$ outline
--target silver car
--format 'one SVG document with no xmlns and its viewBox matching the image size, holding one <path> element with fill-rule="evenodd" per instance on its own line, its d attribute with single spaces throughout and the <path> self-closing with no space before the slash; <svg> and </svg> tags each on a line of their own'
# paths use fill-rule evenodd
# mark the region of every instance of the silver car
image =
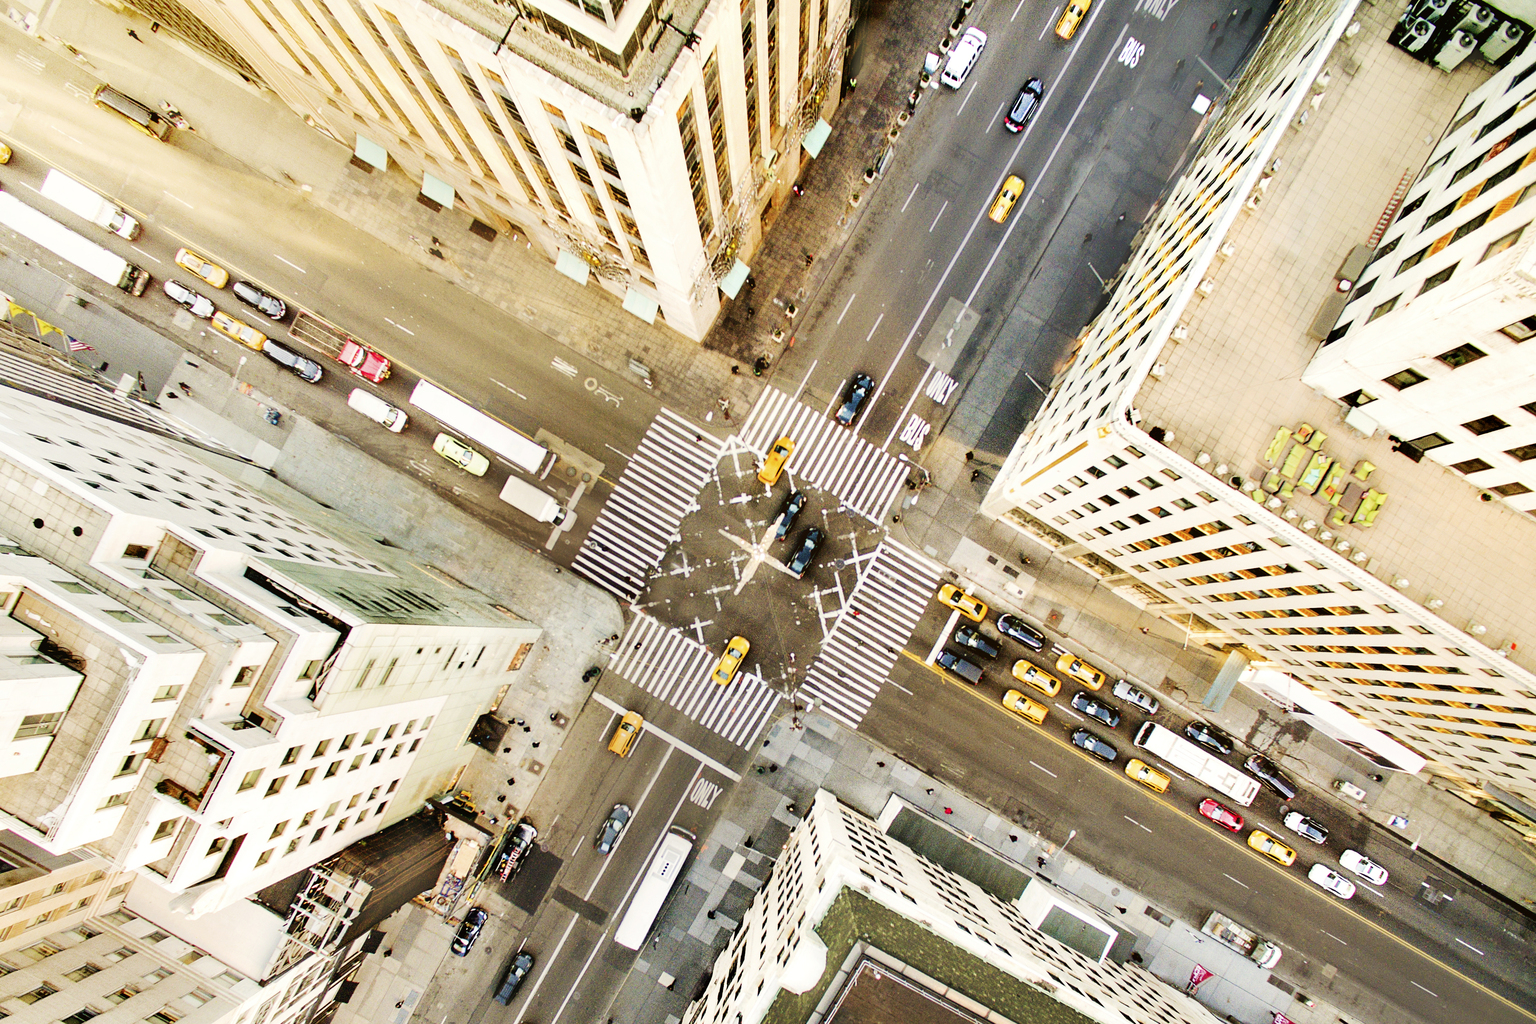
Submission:
<svg viewBox="0 0 1536 1024">
<path fill-rule="evenodd" d="M 1150 715 L 1156 714 L 1160 705 L 1157 699 L 1130 684 L 1127 680 L 1122 679 L 1115 683 L 1112 692 L 1115 697 L 1133 706 Z"/>
<path fill-rule="evenodd" d="M 216 310 L 214 303 L 209 299 L 178 281 L 173 279 L 166 281 L 163 287 L 165 294 L 175 302 L 188 310 L 193 316 L 205 319 L 211 318 Z"/>
<path fill-rule="evenodd" d="M 617 804 L 603 824 L 598 834 L 595 845 L 600 854 L 607 855 L 616 847 L 632 817 L 632 810 L 628 805 Z"/>
</svg>

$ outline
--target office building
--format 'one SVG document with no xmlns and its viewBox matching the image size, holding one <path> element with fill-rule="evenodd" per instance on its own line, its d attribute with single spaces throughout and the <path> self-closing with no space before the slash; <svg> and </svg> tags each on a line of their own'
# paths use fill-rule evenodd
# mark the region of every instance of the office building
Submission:
<svg viewBox="0 0 1536 1024">
<path fill-rule="evenodd" d="M 825 791 L 818 791 L 807 814 L 778 855 L 772 873 L 707 976 L 709 982 L 684 1016 L 684 1024 L 758 1024 L 763 1021 L 826 1020 L 867 964 L 925 996 L 917 1002 L 947 1006 L 957 1019 L 1081 1020 L 1109 1024 L 1156 1019 L 1167 1024 L 1214 1024 L 1216 1018 L 1194 999 L 1139 968 L 1103 960 L 1104 935 L 1116 932 L 1068 899 L 1033 892 L 1035 880 L 1022 898 L 1006 900 L 898 843 Z"/>
<path fill-rule="evenodd" d="M 1535 572 L 1530 518 L 1483 488 L 1519 481 L 1517 382 L 1511 379 L 1481 405 L 1455 377 L 1489 362 L 1508 374 L 1519 358 L 1497 344 L 1529 310 L 1500 300 L 1495 276 L 1517 291 L 1525 249 L 1493 244 L 1519 226 L 1523 171 L 1488 187 L 1507 167 L 1493 139 L 1521 129 L 1530 53 L 1500 72 L 1472 63 L 1447 76 L 1388 44 L 1395 11 L 1320 2 L 1286 6 L 1146 227 L 1102 314 L 1084 330 L 1039 413 L 1016 443 L 983 510 L 1054 547 L 1062 558 L 1136 604 L 1181 626 L 1190 639 L 1233 652 L 1210 699 L 1252 667 L 1280 671 L 1311 692 L 1281 706 L 1314 706 L 1314 694 L 1358 719 L 1360 736 L 1344 741 L 1385 768 L 1416 772 L 1420 754 L 1447 786 L 1480 805 L 1517 811 L 1536 797 L 1536 683 L 1522 641 L 1536 632 L 1536 613 L 1520 585 Z M 1475 473 L 1420 460 L 1431 427 L 1467 446 L 1498 439 L 1450 421 L 1507 418 L 1512 440 Z M 1402 330 L 1363 320 L 1401 290 Z M 1448 179 L 1459 175 L 1465 211 L 1446 214 Z M 1398 246 L 1361 273 L 1371 245 L 1393 239 Z M 1356 278 L 1374 289 L 1344 306 Z M 1414 259 L 1400 285 L 1384 282 L 1403 262 Z M 1426 291 L 1424 285 L 1446 268 L 1462 268 Z M 1416 368 L 1429 381 L 1411 386 L 1404 372 Z M 1490 355 L 1454 353 L 1463 344 Z"/>
<path fill-rule="evenodd" d="M 0 814 L 9 827 L 56 856 L 88 845 L 176 893 L 175 910 L 194 916 L 223 908 L 413 813 L 453 784 L 471 756 L 464 740 L 473 724 L 513 686 L 540 629 L 475 592 L 423 571 L 387 546 L 346 535 L 333 515 L 322 532 L 304 519 L 311 509 L 289 510 L 199 462 L 169 439 L 7 388 L 0 397 L 0 622 L 7 653 L 0 670 L 13 684 L 0 712 L 8 744 L 0 752 Z"/>
<path fill-rule="evenodd" d="M 313 125 L 355 150 L 358 166 L 388 169 L 390 160 L 420 183 L 426 204 L 460 206 L 476 218 L 478 234 L 523 231 L 572 276 L 591 274 L 638 316 L 655 317 L 689 338 L 701 339 L 719 307 L 718 282 L 754 251 L 808 151 L 818 150 L 840 95 L 842 52 L 850 18 L 848 0 L 519 0 L 496 6 L 448 0 L 430 6 L 405 0 L 242 0 L 228 5 L 186 0 L 185 7 L 141 0 L 140 5 L 206 54 L 270 88 Z M 447 239 L 456 250 L 477 251 L 475 239 Z"/>
</svg>

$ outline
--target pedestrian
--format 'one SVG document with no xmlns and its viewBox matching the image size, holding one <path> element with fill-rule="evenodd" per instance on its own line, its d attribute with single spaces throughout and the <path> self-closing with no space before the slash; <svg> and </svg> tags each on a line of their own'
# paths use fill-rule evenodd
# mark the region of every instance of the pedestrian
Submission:
<svg viewBox="0 0 1536 1024">
<path fill-rule="evenodd" d="M 946 815 L 952 815 L 953 811 L 951 807 L 946 806 L 942 809 Z"/>
<path fill-rule="evenodd" d="M 926 795 L 934 795 L 935 791 L 933 788 L 926 788 Z"/>
<path fill-rule="evenodd" d="M 534 748 L 538 748 L 540 745 L 540 741 L 533 741 L 530 745 Z"/>
<path fill-rule="evenodd" d="M 550 714 L 550 720 L 553 724 L 558 722 L 559 714 L 557 711 L 552 711 Z"/>
<path fill-rule="evenodd" d="M 815 258 L 816 257 L 812 254 L 808 252 L 804 254 L 805 265 L 809 267 L 813 265 Z"/>
<path fill-rule="evenodd" d="M 139 390 L 147 392 L 147 384 L 143 376 L 142 372 L 137 372 L 137 386 Z"/>
<path fill-rule="evenodd" d="M 159 22 L 153 21 L 150 27 L 150 31 L 153 33 L 158 33 L 160 26 Z"/>
<path fill-rule="evenodd" d="M 523 728 L 523 733 L 527 733 L 531 732 L 531 727 L 524 725 Z"/>
<path fill-rule="evenodd" d="M 882 768 L 882 769 L 886 767 L 886 762 L 882 761 L 877 761 L 877 767 Z"/>
<path fill-rule="evenodd" d="M 176 399 L 180 397 L 177 394 L 173 392 L 168 392 L 165 397 L 169 399 Z"/>
<path fill-rule="evenodd" d="M 981 470 L 973 470 L 969 479 L 973 482 L 977 480 L 981 475 Z"/>
<path fill-rule="evenodd" d="M 1139 628 L 1141 633 L 1145 635 L 1150 635 L 1150 628 L 1143 626 Z"/>
<path fill-rule="evenodd" d="M 1018 840 L 1018 836 L 1011 833 L 1009 837 L 1011 842 L 1016 843 Z"/>
<path fill-rule="evenodd" d="M 1043 869 L 1046 863 L 1046 858 L 1042 856 L 1037 856 L 1037 867 Z"/>
<path fill-rule="evenodd" d="M 177 382 L 177 387 L 182 393 L 190 396 L 192 389 L 188 382 Z"/>
<path fill-rule="evenodd" d="M 734 375 L 739 375 L 740 371 L 740 365 L 732 364 L 730 372 Z"/>
<path fill-rule="evenodd" d="M 965 455 L 965 461 L 968 463 L 972 461 L 975 457 L 976 453 L 973 451 L 967 451 Z"/>
<path fill-rule="evenodd" d="M 1115 909 L 1122 915 L 1126 914 L 1129 910 L 1125 907 L 1117 905 Z"/>
<path fill-rule="evenodd" d="M 145 42 L 139 37 L 134 29 L 128 27 L 127 31 L 127 35 L 131 38 L 141 43 Z"/>
</svg>

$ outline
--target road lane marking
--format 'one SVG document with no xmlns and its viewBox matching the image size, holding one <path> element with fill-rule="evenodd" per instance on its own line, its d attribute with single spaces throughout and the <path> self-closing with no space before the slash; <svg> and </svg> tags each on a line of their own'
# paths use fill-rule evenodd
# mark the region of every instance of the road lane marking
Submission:
<svg viewBox="0 0 1536 1024">
<path fill-rule="evenodd" d="M 794 400 L 798 401 L 800 394 L 804 391 L 807 386 L 812 373 L 819 363 L 819 358 L 814 360 L 799 383 L 794 392 L 790 397 Z"/>
<path fill-rule="evenodd" d="M 1487 955 L 1483 951 L 1469 944 L 1457 937 L 1453 937 L 1456 942 L 1471 950 L 1481 956 Z"/>
<path fill-rule="evenodd" d="M 846 304 L 835 323 L 840 325 L 847 313 L 856 297 L 856 291 L 850 295 Z"/>
<path fill-rule="evenodd" d="M 903 205 L 900 212 L 905 212 L 911 200 L 920 186 L 920 182 L 918 183 L 914 183 L 912 189 Z"/>
<path fill-rule="evenodd" d="M 909 695 L 913 695 L 913 691 L 892 681 L 887 680 L 887 685 L 893 686 Z"/>
<path fill-rule="evenodd" d="M 1008 106 L 1010 101 L 1004 99 L 1004 102 L 998 107 L 993 116 L 992 122 L 996 122 L 1001 116 L 1004 108 Z"/>
<path fill-rule="evenodd" d="M 387 317 L 383 318 L 394 327 L 414 337 L 415 336 L 414 332 Z"/>
<path fill-rule="evenodd" d="M 966 94 L 962 101 L 955 111 L 955 117 L 958 119 L 972 95 L 975 93 L 974 83 L 971 83 L 971 87 L 966 90 Z"/>
<path fill-rule="evenodd" d="M 1341 939 L 1337 936 L 1325 930 L 1320 930 L 1322 933 L 1337 942 L 1341 945 L 1346 946 L 1350 945 L 1346 941 Z"/>
<path fill-rule="evenodd" d="M 1224 877 L 1226 877 L 1233 882 L 1246 889 L 1252 888 L 1229 874 L 1224 873 Z"/>
<path fill-rule="evenodd" d="M 642 726 L 642 733 L 652 733 L 733 782 L 740 782 L 742 776 L 721 763 L 648 721 Z M 600 693 L 594 691 L 590 699 L 618 715 L 626 713 L 628 709 Z"/>
<path fill-rule="evenodd" d="M 1019 0 L 1019 4 L 1016 6 L 1015 10 L 1010 18 L 1010 23 L 1015 20 L 1017 16 L 1024 4 L 1025 0 Z"/>
<path fill-rule="evenodd" d="M 274 253 L 273 256 L 277 259 L 302 273 L 308 274 L 305 269 L 290 261 L 278 254 Z"/>
<path fill-rule="evenodd" d="M 169 192 L 164 190 L 161 191 L 163 195 L 185 206 L 190 210 L 195 208 L 192 204 Z"/>
<path fill-rule="evenodd" d="M 582 834 L 573 846 L 567 856 L 568 858 L 573 857 L 578 853 L 586 838 L 586 834 Z"/>
<path fill-rule="evenodd" d="M 1037 36 L 1037 41 L 1042 38 L 1050 28 L 1057 22 L 1061 8 L 1059 6 L 1054 8 L 1049 19 L 1046 22 L 1039 36 Z"/>
<path fill-rule="evenodd" d="M 1439 998 L 1438 994 L 1410 979 L 1410 984 L 1411 984 L 1435 998 Z"/>
<path fill-rule="evenodd" d="M 131 246 L 134 250 L 143 256 L 157 263 L 163 262 L 159 258 L 154 256 L 137 246 Z"/>
<path fill-rule="evenodd" d="M 872 339 L 873 335 L 878 328 L 883 319 L 884 313 L 882 311 L 877 318 L 866 337 L 866 342 Z"/>
<path fill-rule="evenodd" d="M 1152 830 L 1135 819 L 1125 815 L 1122 815 L 1125 819 L 1150 834 L 1152 834 Z"/>
<path fill-rule="evenodd" d="M 947 207 L 948 201 L 945 200 L 930 226 L 929 232 L 932 233 L 932 232 L 942 214 Z"/>
<path fill-rule="evenodd" d="M 1057 774 L 1051 771 L 1043 766 L 1030 759 L 1029 763 L 1041 771 L 1053 778 L 1058 778 Z"/>
<path fill-rule="evenodd" d="M 523 400 L 527 401 L 527 396 L 517 391 L 508 385 L 494 378 L 490 378 L 493 383 Z"/>
<path fill-rule="evenodd" d="M 1057 708 L 1062 713 L 1070 716 L 1079 722 L 1087 724 L 1085 719 L 1067 706 L 1057 702 L 1053 702 L 1053 706 Z"/>
<path fill-rule="evenodd" d="M 79 140 L 60 129 L 56 126 L 52 126 L 54 130 L 77 145 L 83 145 Z"/>
</svg>

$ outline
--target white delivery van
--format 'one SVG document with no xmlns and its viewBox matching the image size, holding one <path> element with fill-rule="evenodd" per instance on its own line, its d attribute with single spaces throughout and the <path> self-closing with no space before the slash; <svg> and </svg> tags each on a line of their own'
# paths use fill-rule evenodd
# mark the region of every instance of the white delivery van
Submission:
<svg viewBox="0 0 1536 1024">
<path fill-rule="evenodd" d="M 392 406 L 365 390 L 358 388 L 351 391 L 347 401 L 349 407 L 390 430 L 397 433 L 401 432 L 407 424 L 408 418 L 405 412 Z"/>
<path fill-rule="evenodd" d="M 502 500 L 540 522 L 547 522 L 557 525 L 564 521 L 568 512 L 553 496 L 516 476 L 508 477 L 499 495 Z"/>
<path fill-rule="evenodd" d="M 60 205 L 79 216 L 126 239 L 136 239 L 141 229 L 139 222 L 86 186 L 57 170 L 49 170 L 39 194 Z"/>
</svg>

